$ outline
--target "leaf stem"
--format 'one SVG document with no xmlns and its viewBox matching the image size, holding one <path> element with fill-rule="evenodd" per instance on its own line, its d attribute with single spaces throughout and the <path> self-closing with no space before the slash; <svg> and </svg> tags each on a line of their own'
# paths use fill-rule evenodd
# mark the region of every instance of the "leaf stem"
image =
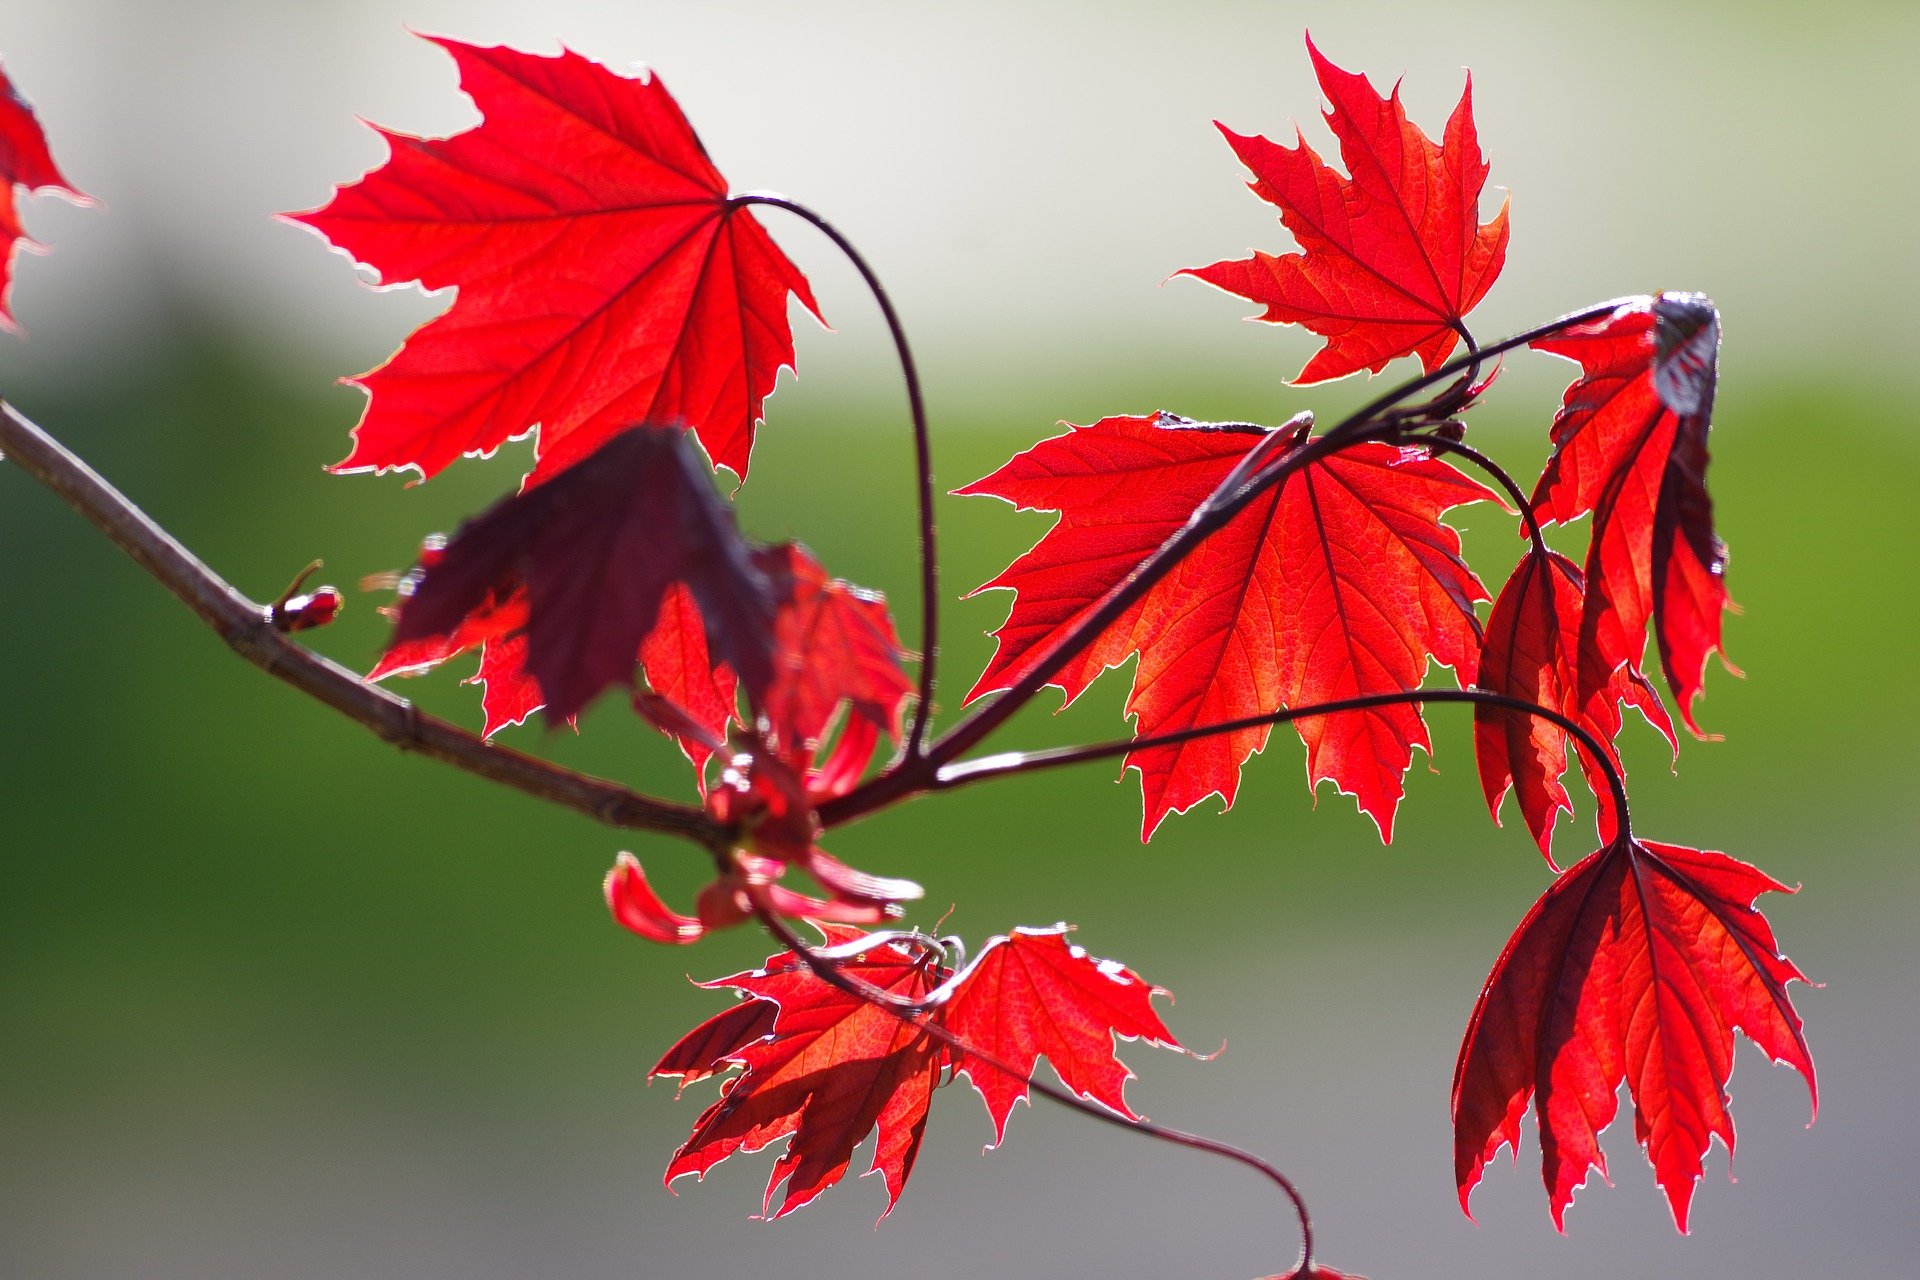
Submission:
<svg viewBox="0 0 1920 1280">
<path fill-rule="evenodd" d="M 875 270 L 845 235 L 816 211 L 785 197 L 771 194 L 747 194 L 731 197 L 731 205 L 759 205 L 786 210 L 819 230 L 842 252 L 866 284 L 880 310 L 893 341 L 907 395 L 915 445 L 921 582 L 921 662 L 917 704 L 905 746 L 905 759 L 916 760 L 922 757 L 934 699 L 938 632 L 939 591 L 931 443 L 921 384 L 902 321 Z"/>
<path fill-rule="evenodd" d="M 1545 719 L 1575 738 L 1582 752 L 1596 762 L 1606 776 L 1623 832 L 1631 834 L 1624 778 L 1603 743 L 1585 727 L 1560 712 L 1526 700 L 1488 690 L 1474 689 L 1407 690 L 1360 696 L 1205 725 L 1137 739 L 1119 739 L 1083 746 L 1027 752 L 1013 752 L 942 766 L 929 790 L 948 790 L 992 778 L 1031 773 L 1126 755 L 1131 752 L 1313 717 L 1396 705 L 1449 703 L 1493 706 Z"/>
<path fill-rule="evenodd" d="M 824 982 L 849 995 L 881 1009 L 962 1055 L 1023 1083 L 1031 1091 L 1091 1118 L 1161 1141 L 1231 1160 L 1250 1168 L 1276 1185 L 1290 1201 L 1299 1222 L 1301 1253 L 1296 1269 L 1299 1274 L 1311 1274 L 1313 1255 L 1313 1226 L 1303 1195 L 1287 1176 L 1253 1153 L 1224 1142 L 1115 1112 L 1061 1087 L 1046 1083 L 998 1058 L 974 1048 L 947 1029 L 927 1019 L 923 1003 L 903 1001 L 842 970 L 837 960 L 808 945 L 772 908 L 760 886 L 749 887 L 748 898 L 761 925 Z"/>
<path fill-rule="evenodd" d="M 1477 467 L 1497 483 L 1513 501 L 1522 520 L 1525 534 L 1532 541 L 1534 553 L 1544 556 L 1549 552 L 1529 498 L 1521 489 L 1511 474 L 1489 457 L 1461 442 L 1439 437 L 1426 437 L 1421 440 L 1422 445 L 1435 451 L 1455 455 Z"/>
<path fill-rule="evenodd" d="M 420 712 L 412 703 L 364 680 L 361 676 L 302 646 L 274 626 L 269 607 L 253 601 L 218 576 L 147 515 L 64 446 L 5 402 L 0 400 L 0 453 L 90 522 L 249 662 L 348 717 L 402 750 L 416 752 L 615 827 L 651 831 L 686 839 L 709 849 L 724 843 L 724 829 L 699 810 L 674 804 L 488 742 L 464 729 Z"/>
</svg>

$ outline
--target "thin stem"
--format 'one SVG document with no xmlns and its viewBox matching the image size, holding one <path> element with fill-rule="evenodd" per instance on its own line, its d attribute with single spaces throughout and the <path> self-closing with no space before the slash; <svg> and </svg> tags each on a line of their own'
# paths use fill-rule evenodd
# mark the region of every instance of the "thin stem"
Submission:
<svg viewBox="0 0 1920 1280">
<path fill-rule="evenodd" d="M 1328 435 L 1342 434 L 1362 428 L 1382 413 L 1416 394 L 1476 365 L 1488 357 L 1521 347 L 1569 328 L 1607 315 L 1622 306 L 1635 301 L 1635 297 L 1622 297 L 1587 306 L 1458 357 L 1432 371 L 1387 392 L 1353 412 L 1329 430 Z"/>
<path fill-rule="evenodd" d="M 779 195 L 750 194 L 732 197 L 731 205 L 762 205 L 787 211 L 818 229 L 842 252 L 864 281 L 883 315 L 895 348 L 907 394 L 915 445 L 917 478 L 921 592 L 921 664 L 917 703 L 905 748 L 907 759 L 919 759 L 923 753 L 934 698 L 938 632 L 939 592 L 931 444 L 921 385 L 902 321 L 874 269 L 843 233 L 812 209 Z"/>
<path fill-rule="evenodd" d="M 1366 695 L 1210 724 L 1138 739 L 1114 740 L 1097 744 L 1024 753 L 1014 752 L 945 766 L 938 770 L 931 790 L 947 790 L 996 777 L 1030 773 L 1121 756 L 1136 751 L 1319 716 L 1397 705 L 1446 703 L 1494 706 L 1547 720 L 1569 734 L 1606 775 L 1623 834 L 1631 832 L 1624 780 L 1605 745 L 1585 727 L 1562 713 L 1528 700 L 1476 688 L 1461 690 L 1408 690 Z"/>
<path fill-rule="evenodd" d="M 1374 399 L 1226 497 L 1218 488 L 1189 520 L 1114 588 L 1013 685 L 963 718 L 927 747 L 924 758 L 904 761 L 818 810 L 823 826 L 831 827 L 849 822 L 933 785 L 940 767 L 972 748 L 1018 712 L 1069 663 L 1205 539 L 1265 492 L 1297 472 L 1357 441 L 1389 410 L 1485 359 L 1607 314 L 1632 299 L 1613 299 L 1575 311 L 1465 354 Z"/>
<path fill-rule="evenodd" d="M 1058 1086 L 1048 1084 L 994 1056 L 981 1051 L 927 1018 L 924 1006 L 903 1001 L 843 971 L 837 961 L 808 945 L 772 908 L 757 885 L 747 891 L 757 919 L 768 932 L 802 961 L 818 978 L 841 991 L 885 1011 L 965 1057 L 1023 1083 L 1031 1091 L 1082 1114 L 1153 1139 L 1226 1158 L 1254 1170 L 1276 1185 L 1289 1198 L 1299 1223 L 1302 1250 L 1296 1270 L 1309 1274 L 1313 1258 L 1313 1227 L 1303 1195 L 1288 1177 L 1257 1155 L 1224 1142 L 1117 1113 Z"/>
<path fill-rule="evenodd" d="M 1422 438 L 1421 445 L 1437 452 L 1444 452 L 1458 456 L 1476 466 L 1502 487 L 1513 502 L 1522 519 L 1526 535 L 1532 542 L 1536 553 L 1545 557 L 1548 551 L 1530 500 L 1507 471 L 1487 456 L 1461 442 L 1439 437 Z"/>
<path fill-rule="evenodd" d="M 1484 356 L 1475 339 L 1463 320 L 1455 320 L 1451 326 L 1460 337 L 1472 362 L 1463 378 L 1463 382 L 1469 386 L 1478 375 L 1480 365 Z"/>
<path fill-rule="evenodd" d="M 709 848 L 723 842 L 724 830 L 699 810 L 668 803 L 510 749 L 494 746 L 468 731 L 419 711 L 413 704 L 363 680 L 361 676 L 296 643 L 274 626 L 269 607 L 255 602 L 227 583 L 73 453 L 6 403 L 0 401 L 0 453 L 94 525 L 249 662 L 361 724 L 386 741 L 616 827 L 652 831 L 683 838 Z"/>
</svg>

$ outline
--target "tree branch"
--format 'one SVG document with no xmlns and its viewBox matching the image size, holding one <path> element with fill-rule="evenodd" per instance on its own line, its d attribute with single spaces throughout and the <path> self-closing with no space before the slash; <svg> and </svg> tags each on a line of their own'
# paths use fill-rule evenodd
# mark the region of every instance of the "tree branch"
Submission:
<svg viewBox="0 0 1920 1280">
<path fill-rule="evenodd" d="M 253 601 L 222 579 L 78 457 L 5 402 L 0 400 L 0 455 L 46 487 L 102 532 L 248 662 L 368 728 L 380 739 L 615 827 L 656 832 L 685 839 L 711 849 L 725 844 L 726 830 L 700 810 L 662 801 L 523 753 L 492 745 L 469 731 L 420 712 L 412 703 L 364 680 L 358 674 L 298 644 L 274 627 L 268 606 Z"/>
</svg>

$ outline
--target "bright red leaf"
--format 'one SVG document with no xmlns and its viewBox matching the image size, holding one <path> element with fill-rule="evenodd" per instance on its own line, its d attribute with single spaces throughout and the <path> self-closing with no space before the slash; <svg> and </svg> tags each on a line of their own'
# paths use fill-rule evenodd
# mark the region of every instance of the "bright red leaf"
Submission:
<svg viewBox="0 0 1920 1280">
<path fill-rule="evenodd" d="M 1622 666 L 1642 667 L 1647 623 L 1652 621 L 1664 673 L 1683 717 L 1697 733 L 1692 704 L 1701 694 L 1706 657 L 1721 646 L 1721 616 L 1729 602 L 1723 579 L 1727 551 L 1715 532 L 1705 475 L 1720 335 L 1718 312 L 1701 294 L 1667 294 L 1630 300 L 1604 318 L 1540 340 L 1533 346 L 1578 362 L 1583 375 L 1569 387 L 1552 428 L 1555 449 L 1533 495 L 1539 518 L 1563 523 L 1591 513 L 1593 528 L 1586 563 L 1587 599 L 1580 625 L 1579 685 L 1583 697 L 1602 687 Z"/>
<path fill-rule="evenodd" d="M 698 603 L 710 650 L 753 688 L 764 692 L 771 680 L 774 601 L 707 470 L 678 430 L 637 428 L 616 437 L 591 457 L 546 482 L 511 496 L 462 527 L 401 608 L 392 649 L 405 654 L 414 642 L 458 637 L 479 615 L 496 620 L 504 602 L 525 589 L 525 669 L 537 683 L 548 714 L 554 721 L 570 719 L 609 684 L 632 684 L 637 656 L 676 586 L 684 586 Z"/>
<path fill-rule="evenodd" d="M 1504 1145 L 1518 1150 L 1519 1124 L 1531 1100 L 1541 1136 L 1544 1179 L 1556 1227 L 1589 1169 L 1607 1170 L 1597 1137 L 1615 1117 L 1617 1088 L 1624 1079 L 1634 1103 L 1636 1132 L 1683 1233 L 1705 1151 L 1717 1136 L 1732 1154 L 1735 1133 L 1727 1107 L 1735 1030 L 1743 1033 L 1772 1058 L 1800 1071 L 1817 1100 L 1813 1063 L 1785 986 L 1805 976 L 1779 952 L 1771 927 L 1752 906 L 1759 894 L 1786 887 L 1725 854 L 1641 841 L 1615 841 L 1557 878 L 1520 925 L 1495 964 L 1469 1023 L 1459 1057 L 1453 1092 L 1456 1174 L 1463 1210 L 1487 1165 Z"/>
<path fill-rule="evenodd" d="M 738 718 L 737 679 L 731 667 L 722 662 L 716 665 L 709 647 L 706 627 L 693 594 L 683 585 L 676 584 L 665 599 L 658 622 L 641 645 L 639 659 L 649 687 L 691 720 L 697 732 L 677 733 L 673 735 L 691 762 L 697 776 L 704 778 L 704 766 L 713 753 L 707 740 L 724 742 L 728 727 Z"/>
<path fill-rule="evenodd" d="M 667 1168 L 667 1183 L 690 1173 L 698 1176 L 736 1152 L 755 1152 L 784 1137 L 790 1142 L 772 1170 L 764 1201 L 769 1210 L 783 1181 L 787 1184 L 775 1218 L 805 1205 L 844 1175 L 855 1147 L 877 1126 L 879 1135 L 872 1166 L 887 1183 L 889 1212 L 910 1173 L 924 1133 L 930 1097 L 939 1080 L 946 1048 L 923 1029 L 825 983 L 788 954 L 775 958 L 761 971 L 740 974 L 705 985 L 728 986 L 778 1006 L 772 1036 L 764 1039 L 744 1015 L 736 1015 L 734 1047 L 707 1059 L 706 1075 L 722 1058 L 745 1069 L 702 1116 Z M 923 948 L 876 936 L 862 952 L 842 959 L 842 972 L 889 994 L 912 1001 L 927 995 L 939 982 L 938 958 Z M 655 1071 L 694 1053 L 683 1039 Z M 715 1037 L 711 1020 L 691 1034 L 704 1044 Z M 829 934 L 829 940 L 847 941 L 847 934 Z"/>
<path fill-rule="evenodd" d="M 1297 145 L 1291 148 L 1218 126 L 1255 179 L 1250 188 L 1274 206 L 1303 251 L 1278 257 L 1264 253 L 1183 272 L 1266 307 L 1262 321 L 1301 324 L 1328 340 L 1296 380 L 1311 383 L 1382 368 L 1399 355 L 1416 354 L 1429 372 L 1444 362 L 1459 340 L 1458 324 L 1483 298 L 1503 266 L 1509 234 L 1506 205 L 1489 223 L 1478 223 L 1478 206 L 1488 172 L 1473 123 L 1470 79 L 1438 145 L 1407 119 L 1397 84 L 1391 98 L 1381 99 L 1365 76 L 1346 72 L 1323 57 L 1309 38 L 1308 49 L 1320 84 L 1332 108 L 1324 114 L 1351 177 L 1344 177 L 1321 160 L 1296 129 Z"/>
<path fill-rule="evenodd" d="M 1622 725 L 1622 705 L 1635 706 L 1678 750 L 1672 723 L 1653 688 L 1635 667 L 1620 667 L 1606 687 L 1583 703 L 1577 695 L 1577 657 L 1585 585 L 1577 567 L 1559 553 L 1530 550 L 1497 598 L 1487 625 L 1477 680 L 1478 687 L 1539 704 L 1573 719 L 1609 747 Z M 1476 755 L 1484 794 L 1497 822 L 1503 796 L 1513 789 L 1525 823 L 1551 865 L 1552 831 L 1561 812 L 1572 814 L 1573 806 L 1561 779 L 1567 766 L 1568 733 L 1542 717 L 1485 704 L 1475 706 Z M 1613 839 L 1615 817 L 1603 767 L 1582 749 L 1578 757 L 1600 809 L 1598 819 L 1602 842 Z"/>
<path fill-rule="evenodd" d="M 13 261 L 20 246 L 39 247 L 26 237 L 16 204 L 16 188 L 28 194 L 53 191 L 82 206 L 93 202 L 65 179 L 52 157 L 44 135 L 30 105 L 0 69 L 0 330 L 18 332 L 18 325 L 9 307 Z"/>
<path fill-rule="evenodd" d="M 1472 604 L 1487 595 L 1460 557 L 1459 536 L 1439 518 L 1453 506 L 1493 497 L 1486 489 L 1424 452 L 1364 442 L 1311 464 L 1270 489 L 1200 546 L 1053 679 L 1072 700 L 1103 670 L 1137 653 L 1140 660 L 1126 708 L 1142 737 L 1344 698 L 1418 687 L 1432 657 L 1470 681 L 1481 639 Z M 1149 418 L 1110 418 L 1042 442 L 959 493 L 997 495 L 1022 509 L 1058 511 L 1062 518 L 1033 548 L 980 589 L 1007 588 L 1018 593 L 993 659 L 968 699 L 1014 684 L 1177 528 L 1267 433 L 1254 429 L 1199 424 L 1165 413 Z M 1356 798 L 1387 840 L 1413 747 L 1431 750 L 1425 724 L 1415 707 L 1396 706 L 1296 721 L 1307 751 L 1310 786 L 1328 778 Z M 1126 763 L 1142 772 L 1145 838 L 1165 816 L 1217 793 L 1231 805 L 1243 762 L 1266 743 L 1269 730 L 1259 727 L 1130 753 Z M 1304 430 L 1267 466 L 1278 466 L 1305 442 Z"/>
<path fill-rule="evenodd" d="M 764 400 L 794 356 L 787 311 L 789 293 L 819 315 L 807 283 L 744 206 L 730 203 L 727 185 L 660 80 L 622 77 L 570 51 L 553 58 L 432 38 L 452 55 L 483 123 L 450 139 L 426 140 L 386 131 L 391 159 L 322 208 L 294 216 L 391 283 L 459 289 L 450 310 L 417 331 L 388 363 L 357 380 L 371 397 L 342 470 L 416 468 L 429 477 L 463 454 L 485 453 L 537 426 L 541 474 L 561 470 L 636 422 L 691 426 L 714 461 L 744 477 Z"/>
<path fill-rule="evenodd" d="M 883 597 L 831 578 L 805 548 L 791 542 L 761 550 L 754 561 L 768 580 L 778 604 L 774 638 L 776 671 L 762 709 L 784 754 L 809 753 L 818 748 L 843 702 L 849 713 L 898 739 L 901 708 L 913 689 L 901 668 L 902 650 Z"/>
<path fill-rule="evenodd" d="M 1152 995 L 1163 994 L 1120 964 L 1092 957 L 1066 940 L 1067 926 L 1048 929 L 1017 929 L 1009 936 L 992 939 L 965 973 L 941 1013 L 942 1025 L 969 1045 L 1029 1076 L 1043 1054 L 1069 1089 L 1129 1118 L 1137 1118 L 1123 1098 L 1124 1085 L 1133 1075 L 1114 1055 L 1116 1035 L 1165 1047 L 1180 1047 L 1151 1005 Z M 995 1126 L 995 1146 L 1002 1142 L 1013 1105 L 1028 1096 L 1028 1081 L 962 1056 L 955 1070 L 968 1076 L 980 1093 Z"/>
<path fill-rule="evenodd" d="M 913 1168 L 933 1089 L 965 1073 L 977 1085 L 1001 1140 L 1012 1105 L 1027 1094 L 1028 1079 L 1015 1080 L 888 1012 L 825 984 L 791 953 L 781 953 L 763 969 L 703 985 L 733 988 L 751 999 L 705 1021 L 670 1048 L 651 1074 L 681 1077 L 682 1085 L 737 1067 L 744 1069 L 700 1119 L 667 1171 L 668 1182 L 689 1173 L 699 1176 L 732 1154 L 757 1151 L 783 1137 L 791 1139 L 767 1186 L 768 1208 L 783 1178 L 788 1182 L 776 1218 L 805 1204 L 844 1175 L 853 1149 L 877 1126 L 879 1137 L 872 1166 L 887 1181 L 890 1211 Z M 1121 1092 L 1131 1073 L 1113 1057 L 1115 1035 L 1179 1047 L 1150 1005 L 1156 989 L 1116 962 L 1095 959 L 1065 941 L 1068 926 L 1020 930 L 993 940 L 957 979 L 936 944 L 907 934 L 862 935 L 844 926 L 825 925 L 829 956 L 840 959 L 842 972 L 898 997 L 918 1001 L 945 987 L 922 1021 L 1027 1074 L 1043 1053 L 1070 1089 L 1132 1118 Z"/>
</svg>

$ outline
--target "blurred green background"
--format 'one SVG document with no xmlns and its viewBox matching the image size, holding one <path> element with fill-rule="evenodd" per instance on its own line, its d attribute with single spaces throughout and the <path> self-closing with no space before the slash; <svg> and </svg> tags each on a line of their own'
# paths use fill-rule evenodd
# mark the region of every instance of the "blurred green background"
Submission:
<svg viewBox="0 0 1920 1280">
<path fill-rule="evenodd" d="M 38 107 L 68 173 L 107 209 L 36 203 L 29 228 L 57 252 L 22 261 L 15 304 L 32 337 L 0 344 L 0 392 L 68 442 L 234 583 L 267 598 L 314 555 L 348 589 L 516 483 L 524 444 L 410 490 L 397 478 L 329 477 L 361 398 L 329 381 L 378 361 L 437 301 L 365 290 L 313 239 L 268 214 L 316 204 L 382 155 L 355 115 L 426 134 L 468 123 L 447 64 L 401 26 L 661 67 L 730 180 L 804 198 L 850 231 L 895 289 L 927 371 L 943 490 L 973 479 L 1065 420 L 1165 408 L 1197 417 L 1334 416 L 1368 387 L 1286 388 L 1313 341 L 1239 320 L 1242 304 L 1168 272 L 1285 240 L 1206 121 L 1282 136 L 1293 118 L 1326 150 L 1299 30 L 1383 84 L 1402 71 L 1415 118 L 1437 132 L 1469 63 L 1493 182 L 1514 188 L 1514 252 L 1475 326 L 1489 336 L 1625 291 L 1700 287 L 1722 303 L 1728 332 L 1711 477 L 1741 612 L 1726 634 L 1744 681 L 1713 670 L 1701 717 L 1725 741 L 1684 744 L 1676 774 L 1644 725 L 1627 729 L 1637 815 L 1649 836 L 1727 850 L 1806 890 L 1764 903 L 1787 949 L 1825 988 L 1795 988 L 1823 1074 L 1817 1126 L 1796 1077 L 1739 1050 L 1740 1186 L 1713 1153 L 1688 1239 L 1677 1238 L 1627 1125 L 1608 1134 L 1617 1188 L 1588 1187 L 1558 1239 L 1545 1216 L 1534 1147 L 1488 1172 L 1471 1225 L 1454 1205 L 1446 1105 L 1454 1054 L 1480 980 L 1548 875 L 1522 830 L 1487 823 L 1460 712 L 1435 711 L 1436 763 L 1416 762 L 1392 848 L 1330 789 L 1309 800 L 1296 738 L 1278 734 L 1225 819 L 1205 806 L 1138 844 L 1138 789 L 1101 766 L 932 799 L 835 835 L 833 850 L 863 868 L 915 877 L 967 938 L 1059 919 L 1181 997 L 1170 1025 L 1213 1063 L 1129 1050 L 1141 1110 L 1260 1150 L 1303 1184 L 1330 1264 L 1385 1277 L 1902 1274 L 1919 1246 L 1913 832 L 1914 487 L 1911 61 L 1920 22 L 1904 5 L 1614 6 L 1607 17 L 1521 5 L 967 5 L 293 4 L 74 2 L 0 20 L 0 58 Z M 0 467 L 0 796 L 0 1273 L 10 1277 L 1049 1276 L 1250 1276 L 1285 1269 L 1293 1232 L 1274 1197 L 1242 1172 L 1045 1109 L 1018 1116 L 1002 1152 L 964 1090 L 942 1095 L 913 1185 L 879 1232 L 880 1188 L 853 1182 L 778 1225 L 748 1222 L 771 1157 L 736 1160 L 672 1198 L 658 1173 L 706 1099 L 643 1086 L 646 1066 L 718 1000 L 683 981 L 743 968 L 767 950 L 746 932 L 669 953 L 610 925 L 597 891 L 618 835 L 391 749 L 241 663 L 51 496 Z M 775 396 L 741 508 L 752 533 L 804 538 L 833 570 L 914 609 L 906 435 L 879 328 L 849 272 L 796 226 L 773 225 L 812 277 L 838 333 L 801 332 L 801 374 Z M 504 741 L 673 796 L 691 793 L 677 757 L 610 704 L 576 737 L 528 726 Z M 1521 472 L 1538 466 L 1565 365 L 1520 359 L 1474 424 L 1475 440 Z M 987 578 L 1046 527 L 990 501 L 942 501 L 948 596 Z M 1113 737 L 1126 679 L 1116 673 L 1058 718 L 1037 709 L 1003 735 L 1006 747 Z M 950 605 L 945 713 L 985 660 L 1004 597 Z M 385 634 L 372 597 L 354 593 L 316 647 L 367 666 Z M 1470 558 L 1497 585 L 1515 554 L 1507 517 L 1465 510 Z M 478 726 L 477 698 L 449 672 L 401 687 L 432 710 Z M 678 901 L 701 877 L 678 846 L 630 844 Z"/>
</svg>

